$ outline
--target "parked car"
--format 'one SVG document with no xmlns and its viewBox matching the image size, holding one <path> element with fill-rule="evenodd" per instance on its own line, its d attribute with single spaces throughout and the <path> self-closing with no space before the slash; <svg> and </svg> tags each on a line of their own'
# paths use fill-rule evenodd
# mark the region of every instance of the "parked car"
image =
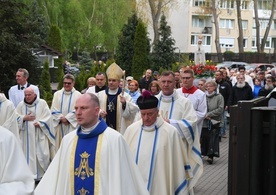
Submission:
<svg viewBox="0 0 276 195">
<path fill-rule="evenodd" d="M 276 67 L 274 64 L 259 63 L 253 63 L 248 65 L 255 70 L 258 68 L 262 69 L 260 70 L 262 71 L 266 71 L 269 66 L 271 69 Z"/>
<path fill-rule="evenodd" d="M 216 66 L 218 70 L 220 67 L 228 67 L 228 69 L 236 69 L 241 66 L 246 66 L 249 64 L 245 62 L 239 62 L 225 61 L 225 62 L 217 64 Z"/>
</svg>

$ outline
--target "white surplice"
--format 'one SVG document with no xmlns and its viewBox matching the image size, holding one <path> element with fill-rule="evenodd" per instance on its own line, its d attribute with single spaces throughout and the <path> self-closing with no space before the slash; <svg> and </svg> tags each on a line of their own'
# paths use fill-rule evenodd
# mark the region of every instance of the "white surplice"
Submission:
<svg viewBox="0 0 276 195">
<path fill-rule="evenodd" d="M 184 158 L 188 159 L 184 150 L 184 144 L 179 135 L 176 128 L 164 121 L 162 117 L 158 117 L 155 124 L 150 127 L 144 127 L 141 119 L 128 127 L 124 135 L 125 139 L 129 146 L 134 158 L 140 169 L 144 180 L 151 195 L 158 195 L 181 194 L 188 194 L 188 179 L 185 172 L 184 163 Z"/>
<path fill-rule="evenodd" d="M 180 94 L 180 95 L 189 99 L 192 103 L 196 113 L 197 117 L 197 128 L 199 133 L 199 137 L 200 137 L 203 123 L 203 121 L 205 118 L 207 111 L 207 105 L 206 94 L 202 91 L 199 89 L 197 89 L 194 93 L 185 95 L 182 91 L 182 88 L 178 88 L 180 89 L 176 89 L 176 92 Z"/>
<path fill-rule="evenodd" d="M 75 103 L 78 98 L 81 94 L 81 93 L 74 88 L 70 91 L 68 92 L 63 89 L 65 88 L 62 88 L 62 89 L 55 92 L 54 95 L 51 108 L 51 111 L 53 119 L 53 123 L 55 131 L 55 146 L 57 151 L 59 147 L 61 142 L 61 141 L 64 136 L 72 131 L 77 128 L 78 125 L 77 122 L 75 114 Z M 63 116 L 68 120 L 69 124 L 67 125 L 60 123 L 60 118 Z"/>
<path fill-rule="evenodd" d="M 120 93 L 117 98 L 117 102 L 116 117 L 116 128 L 114 128 L 122 134 L 124 134 L 125 131 L 128 126 L 133 123 L 135 116 L 139 109 L 137 105 L 134 102 L 131 97 L 128 93 L 124 92 L 125 93 Z M 106 95 L 106 91 L 104 90 L 97 93 L 100 103 L 100 106 L 101 110 L 106 111 L 107 101 L 108 96 Z M 122 94 L 126 101 L 126 106 L 124 110 L 123 110 L 121 101 L 120 100 L 119 96 L 122 96 Z"/>
<path fill-rule="evenodd" d="M 0 125 L 11 131 L 19 141 L 19 131 L 16 118 L 17 118 L 14 105 L 11 101 L 6 98 L 5 94 L 1 93 L 0 94 Z"/>
<path fill-rule="evenodd" d="M 18 104 L 23 100 L 24 100 L 25 95 L 24 94 L 25 89 L 29 86 L 29 87 L 33 88 L 35 93 L 36 93 L 36 94 L 39 99 L 40 95 L 39 90 L 37 86 L 27 83 L 26 83 L 24 87 L 24 89 L 20 89 L 20 86 L 19 85 L 15 85 L 10 88 L 8 92 L 9 100 L 13 102 L 13 103 L 16 108 Z"/>
<path fill-rule="evenodd" d="M 50 161 L 54 154 L 55 147 L 55 141 L 53 128 L 51 114 L 50 110 L 45 100 L 36 98 L 36 99 L 32 104 L 28 104 L 23 101 L 19 103 L 16 109 L 18 126 L 19 126 L 19 133 L 22 146 L 25 157 L 33 175 L 34 175 L 35 179 L 40 179 L 43 175 L 48 167 L 50 163 Z M 35 116 L 35 121 L 24 121 L 23 117 L 28 114 L 31 114 Z M 38 122 L 39 126 L 36 128 L 33 124 L 34 122 Z"/>
<path fill-rule="evenodd" d="M 99 185 L 94 185 L 97 189 L 98 194 L 107 195 L 145 195 L 149 194 L 138 168 L 134 161 L 128 146 L 121 134 L 112 129 L 107 127 L 105 131 L 99 135 L 101 142 L 98 155 L 100 155 L 99 159 L 97 159 L 99 167 L 95 167 L 95 169 L 99 170 L 95 175 L 95 182 Z M 74 172 L 70 171 L 73 166 L 73 160 L 76 154 L 73 152 L 76 148 L 75 141 L 78 137 L 75 130 L 64 137 L 60 147 L 53 161 L 42 179 L 35 190 L 35 195 L 67 195 L 72 194 L 72 185 L 74 178 Z"/>
<path fill-rule="evenodd" d="M 169 119 L 171 125 L 175 126 L 178 131 L 184 142 L 184 149 L 186 150 L 189 162 L 185 162 L 185 164 L 187 171 L 192 171 L 191 177 L 192 177 L 189 181 L 189 189 L 191 194 L 193 189 L 193 188 L 202 174 L 203 172 L 203 164 L 201 156 L 201 153 L 198 130 L 197 129 L 197 117 L 195 112 L 191 101 L 181 96 L 174 90 L 174 93 L 170 96 L 164 96 L 162 91 L 156 96 L 159 101 L 159 114 L 165 119 Z M 189 174 L 189 172 L 186 173 Z"/>
<path fill-rule="evenodd" d="M 27 165 L 26 160 L 22 152 L 21 146 L 19 145 L 18 141 L 12 133 L 8 130 L 1 126 L 0 127 L 0 155 L 1 153 L 0 162 L 0 195 L 29 195 L 33 194 L 34 186 L 34 178 Z"/>
</svg>

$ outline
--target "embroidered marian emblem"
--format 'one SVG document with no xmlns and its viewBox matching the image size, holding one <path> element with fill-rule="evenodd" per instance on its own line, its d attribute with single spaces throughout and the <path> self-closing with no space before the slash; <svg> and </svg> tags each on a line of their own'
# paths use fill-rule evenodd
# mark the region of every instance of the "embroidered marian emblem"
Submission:
<svg viewBox="0 0 276 195">
<path fill-rule="evenodd" d="M 81 159 L 79 167 L 75 169 L 75 173 L 74 174 L 78 177 L 79 177 L 83 180 L 87 178 L 85 177 L 89 177 L 94 175 L 93 169 L 89 167 L 88 159 L 90 155 L 90 153 L 89 155 L 86 151 L 80 155 L 81 157 Z"/>
<path fill-rule="evenodd" d="M 115 110 L 115 106 L 113 102 L 111 102 L 113 101 L 109 102 L 108 106 L 108 110 L 111 112 Z"/>
<path fill-rule="evenodd" d="M 89 193 L 89 191 L 84 189 L 84 188 L 81 189 L 76 192 L 79 193 L 81 195 L 87 195 L 85 194 Z"/>
</svg>

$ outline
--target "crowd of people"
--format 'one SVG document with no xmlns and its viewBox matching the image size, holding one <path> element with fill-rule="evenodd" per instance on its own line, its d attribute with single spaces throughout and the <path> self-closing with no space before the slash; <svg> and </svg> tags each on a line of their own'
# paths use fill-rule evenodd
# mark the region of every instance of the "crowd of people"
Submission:
<svg viewBox="0 0 276 195">
<path fill-rule="evenodd" d="M 8 99 L 4 94 L 0 92 L 0 148 L 2 157 L 0 161 L 0 194 L 87 194 L 158 194 L 194 194 L 193 190 L 203 172 L 203 160 L 211 164 L 215 163 L 214 158 L 220 157 L 219 142 L 227 138 L 226 130 L 230 107 L 241 100 L 248 100 L 269 94 L 275 87 L 275 72 L 267 72 L 259 70 L 247 72 L 244 67 L 240 67 L 235 71 L 223 67 L 215 71 L 214 78 L 197 80 L 192 69 L 188 67 L 182 67 L 177 71 L 163 71 L 160 75 L 158 71 L 146 70 L 144 77 L 135 79 L 130 75 L 123 81 L 124 72 L 115 62 L 104 72 L 100 72 L 87 79 L 87 88 L 80 92 L 74 88 L 75 80 L 74 76 L 69 73 L 64 75 L 62 88 L 54 93 L 51 107 L 39 96 L 39 88 L 28 82 L 29 72 L 21 67 L 16 74 L 17 85 L 10 87 Z"/>
</svg>

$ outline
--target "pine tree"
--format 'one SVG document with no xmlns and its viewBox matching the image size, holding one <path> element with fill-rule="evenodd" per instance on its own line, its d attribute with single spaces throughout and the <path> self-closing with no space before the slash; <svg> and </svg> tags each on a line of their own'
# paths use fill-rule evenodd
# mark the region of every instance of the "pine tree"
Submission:
<svg viewBox="0 0 276 195">
<path fill-rule="evenodd" d="M 131 74 L 134 78 L 138 80 L 142 75 L 145 69 L 146 70 L 147 69 L 149 65 L 148 61 L 149 47 L 149 41 L 147 35 L 147 31 L 145 25 L 140 18 L 136 27 L 134 42 L 134 51 L 132 69 L 132 74 Z"/>
<path fill-rule="evenodd" d="M 50 106 L 53 96 L 52 97 L 52 92 L 50 80 L 49 66 L 49 62 L 46 60 L 44 63 L 43 69 L 41 75 L 39 76 L 41 76 L 39 88 L 40 90 L 41 98 L 45 100 L 48 104 Z"/>
<path fill-rule="evenodd" d="M 47 45 L 60 52 L 62 52 L 62 48 L 61 35 L 59 27 L 57 25 L 53 24 L 52 26 L 51 24 L 48 40 Z M 63 59 L 64 58 L 60 57 L 59 58 L 55 60 L 55 66 L 58 67 L 56 71 L 55 72 L 55 76 L 54 80 L 57 81 L 59 81 L 60 78 L 63 77 Z"/>
<path fill-rule="evenodd" d="M 133 59 L 134 51 L 134 40 L 136 27 L 138 23 L 138 19 L 136 13 L 135 13 L 129 18 L 128 19 L 128 23 L 124 25 L 119 36 L 118 41 L 118 47 L 116 59 L 116 63 L 124 70 L 126 71 L 126 75 L 132 75 L 131 67 Z"/>
<path fill-rule="evenodd" d="M 152 58 L 152 69 L 155 70 L 159 70 L 160 68 L 161 67 L 167 70 L 171 70 L 172 66 L 172 65 L 175 61 L 175 55 L 174 51 L 175 49 L 174 44 L 175 46 L 175 41 L 171 36 L 171 28 L 167 24 L 166 18 L 163 14 L 161 17 L 159 31 L 159 40 L 155 43 L 153 47 Z"/>
</svg>

